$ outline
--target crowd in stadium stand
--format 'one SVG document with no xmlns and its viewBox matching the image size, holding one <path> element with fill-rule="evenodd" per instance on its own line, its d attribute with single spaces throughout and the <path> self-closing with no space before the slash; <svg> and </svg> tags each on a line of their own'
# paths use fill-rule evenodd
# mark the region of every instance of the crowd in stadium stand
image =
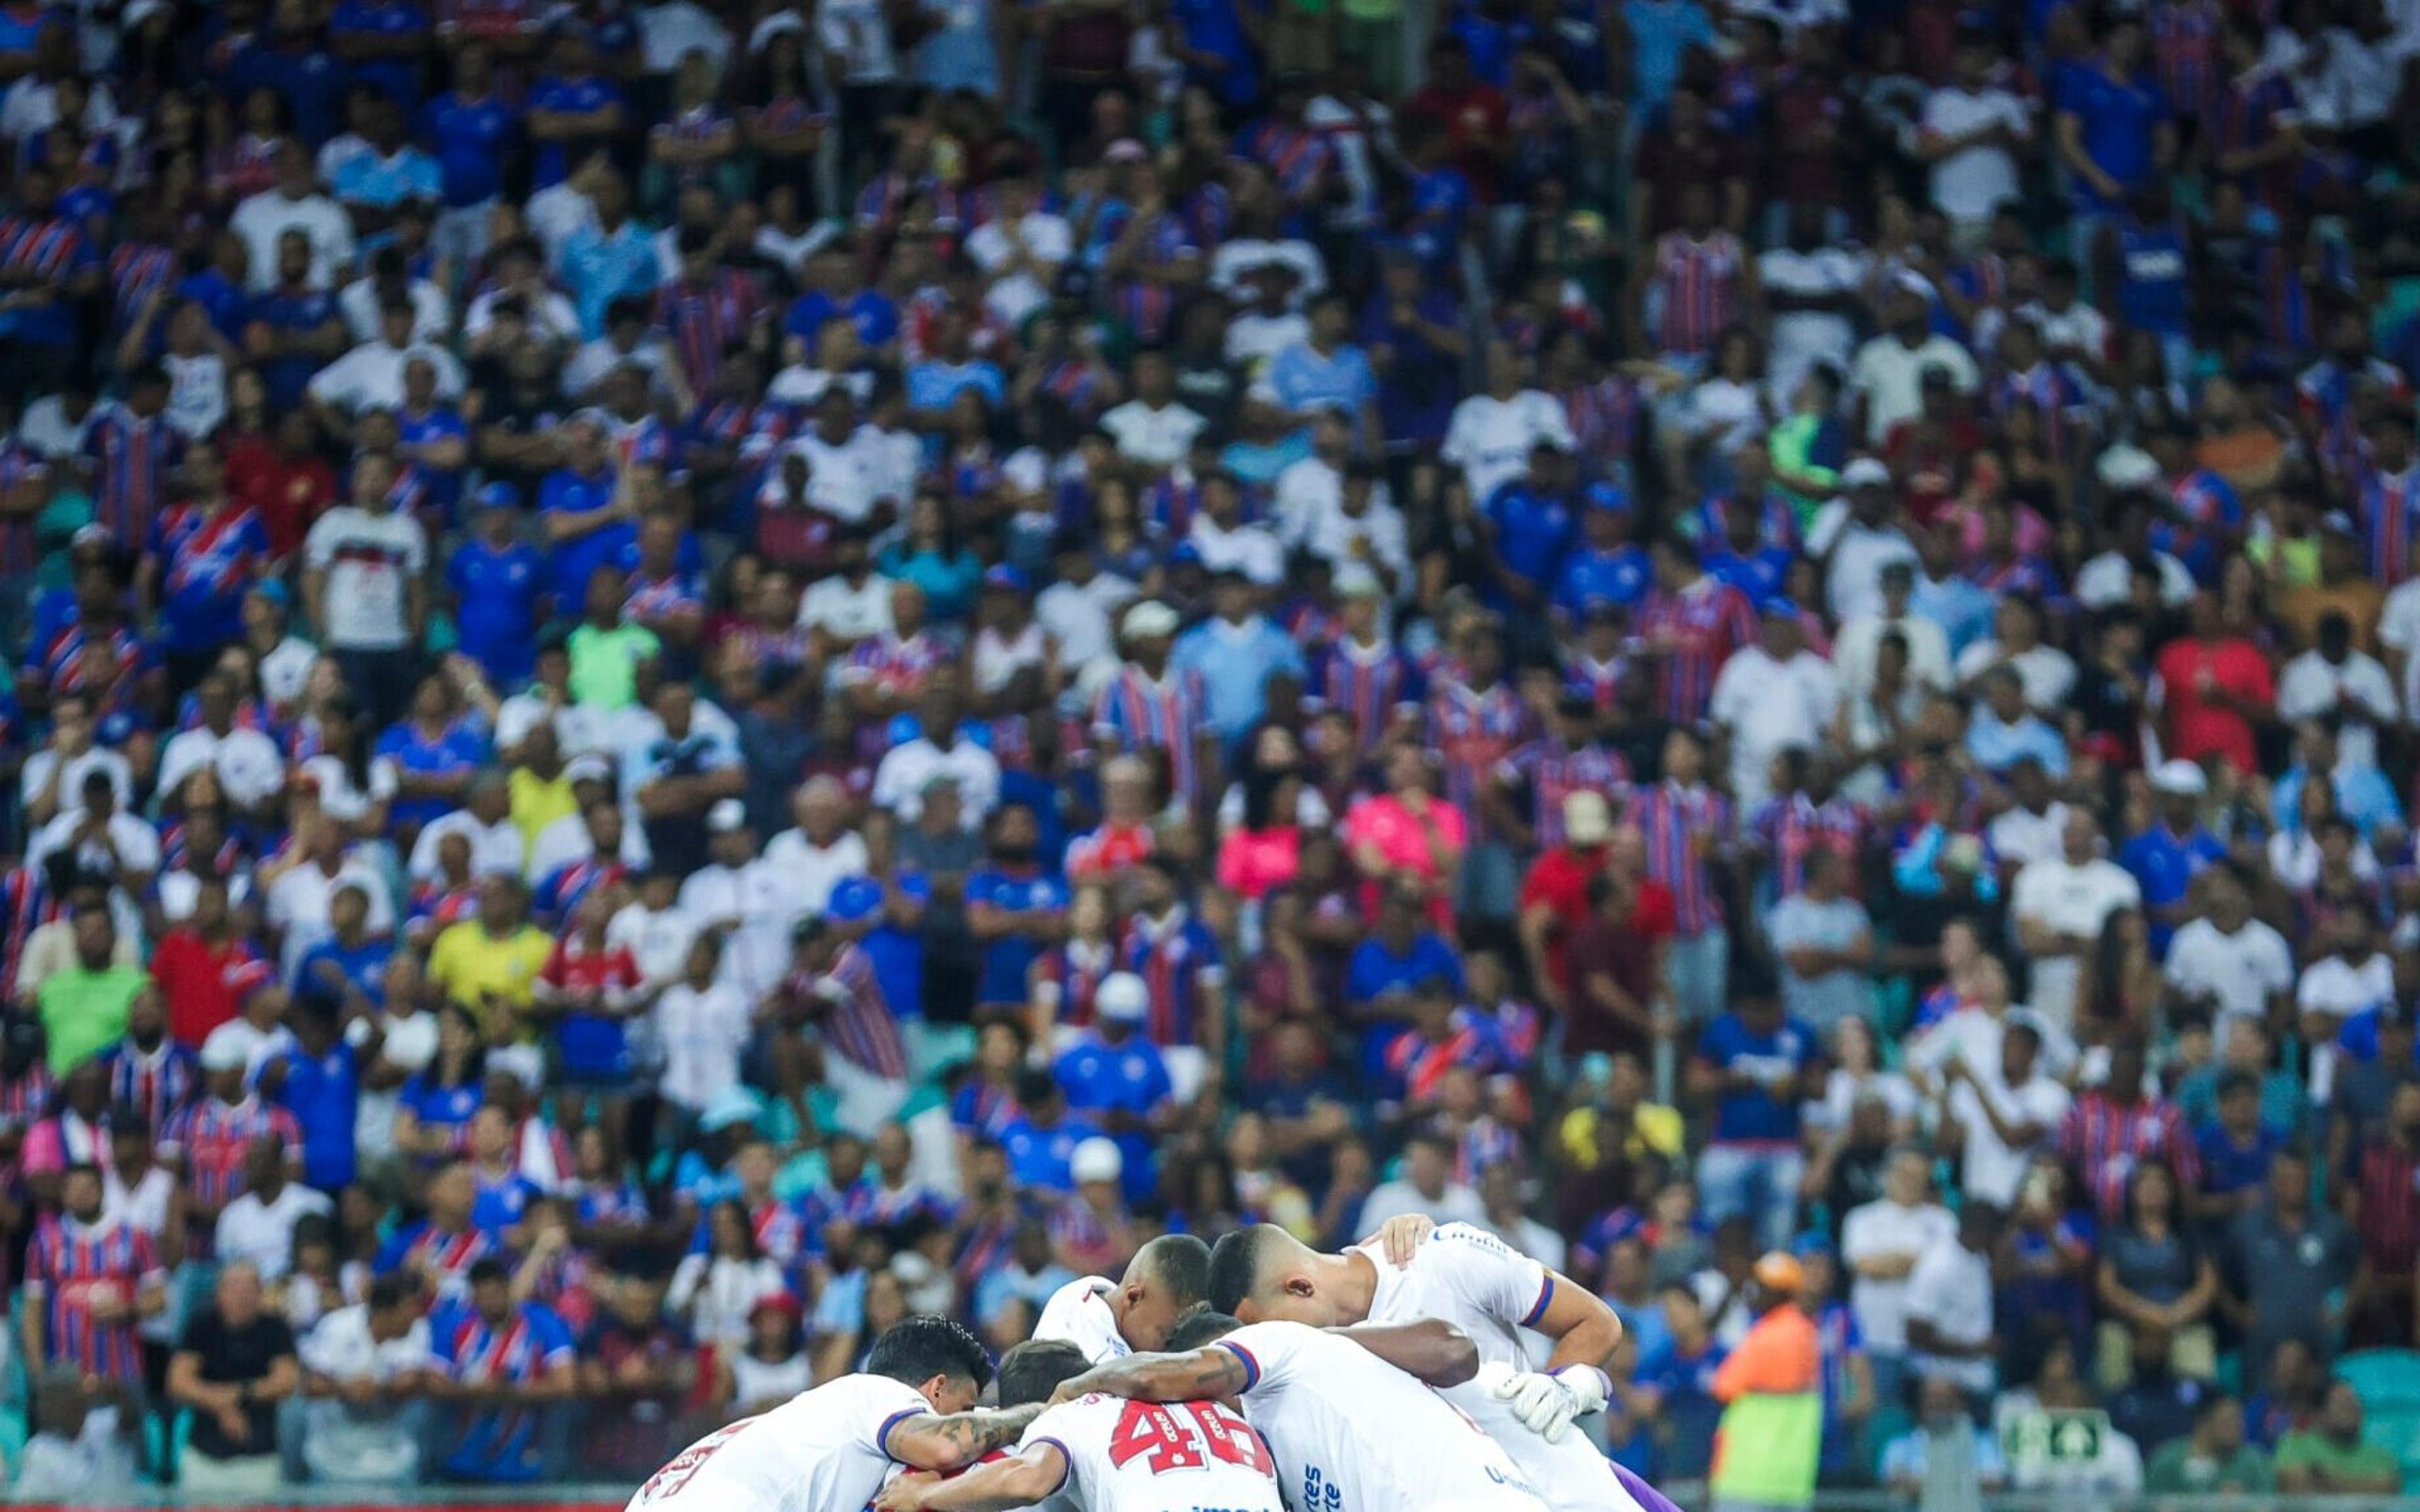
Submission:
<svg viewBox="0 0 2420 1512">
<path fill-rule="evenodd" d="M 334 0 L 0 6 L 0 643 L 8 648 L 0 1196 L 13 1311 L 0 1444 L 21 1494 L 89 1495 L 147 1476 L 237 1495 L 287 1482 L 637 1480 L 708 1426 L 846 1371 L 903 1315 L 950 1313 L 1005 1349 L 1064 1281 L 1117 1273 L 1143 1239 L 1265 1221 L 1336 1247 L 1406 1211 L 1481 1226 L 1611 1301 L 1627 1328 L 1602 1434 L 1622 1465 L 1676 1486 L 1706 1472 L 1715 1365 L 1747 1328 L 1746 1280 L 1772 1250 L 1795 1257 L 1826 1358 L 1825 1484 L 1925 1485 L 1929 1457 L 2100 1490 L 2394 1491 L 2406 1468 L 2371 1418 L 2420 1412 L 2358 1368 L 2420 1344 L 2420 858 L 2407 815 L 2420 745 L 2420 5 L 2411 0 L 2186 0 L 1972 7 L 1938 0 Z M 1994 1422 L 2103 1408 L 2088 1464 L 2003 1463 Z"/>
</svg>

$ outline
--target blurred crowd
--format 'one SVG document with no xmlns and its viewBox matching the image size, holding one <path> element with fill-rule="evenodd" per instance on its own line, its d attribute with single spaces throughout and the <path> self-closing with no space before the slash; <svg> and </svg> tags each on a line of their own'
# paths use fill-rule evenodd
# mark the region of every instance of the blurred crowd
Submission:
<svg viewBox="0 0 2420 1512">
<path fill-rule="evenodd" d="M 1337 1246 L 1405 1211 L 1479 1224 L 1611 1300 L 1628 1329 L 1604 1435 L 1625 1465 L 1674 1483 L 1704 1473 L 1719 1363 L 1761 1256 L 1787 1250 L 1826 1345 L 1826 1480 L 1922 1486 L 1933 1462 L 2109 1490 L 2393 1491 L 2375 1365 L 2420 1341 L 2419 867 L 2412 827 L 2420 642 L 2420 6 L 2406 0 L 2182 0 L 1993 7 L 1829 0 L 83 0 L 0 8 L 0 641 L 12 656 L 0 901 L 0 1221 L 16 1290 L 0 1444 L 26 1495 L 160 1478 L 235 1495 L 289 1481 L 639 1479 L 696 1432 L 840 1373 L 908 1312 L 954 1313 L 1007 1347 L 1066 1280 L 1117 1272 L 1145 1238 L 1266 1221 Z M 2089 1462 L 2000 1461 L 1994 1420 L 2101 1407 Z"/>
</svg>

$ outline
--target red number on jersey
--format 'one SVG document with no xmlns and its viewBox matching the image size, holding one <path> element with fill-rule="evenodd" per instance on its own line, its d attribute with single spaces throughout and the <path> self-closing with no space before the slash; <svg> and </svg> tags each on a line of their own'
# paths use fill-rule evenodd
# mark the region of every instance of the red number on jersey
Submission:
<svg viewBox="0 0 2420 1512">
<path fill-rule="evenodd" d="M 1230 1411 L 1214 1404 L 1197 1402 L 1170 1407 L 1141 1402 L 1127 1402 L 1112 1433 L 1109 1451 L 1112 1465 L 1120 1468 L 1143 1456 L 1151 1474 L 1202 1468 L 1210 1458 L 1273 1476 L 1273 1462 L 1255 1430 Z"/>
</svg>

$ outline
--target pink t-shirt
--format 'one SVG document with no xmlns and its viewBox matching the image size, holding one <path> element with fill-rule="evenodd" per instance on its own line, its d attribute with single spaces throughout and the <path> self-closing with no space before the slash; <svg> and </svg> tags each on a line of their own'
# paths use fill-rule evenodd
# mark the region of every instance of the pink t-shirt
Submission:
<svg viewBox="0 0 2420 1512">
<path fill-rule="evenodd" d="M 1257 832 L 1237 828 L 1222 839 L 1217 864 L 1217 876 L 1220 886 L 1249 900 L 1263 900 L 1272 891 L 1294 881 L 1299 871 L 1299 830 L 1290 825 Z"/>
<path fill-rule="evenodd" d="M 1433 886 L 1443 880 L 1428 839 L 1431 825 L 1447 848 L 1458 856 L 1466 844 L 1467 824 L 1457 807 L 1439 799 L 1431 799 L 1424 821 L 1395 795 L 1386 795 L 1358 801 L 1347 813 L 1343 839 L 1356 853 L 1366 844 L 1374 845 L 1388 868 L 1409 871 Z M 1450 900 L 1441 893 L 1432 901 L 1432 915 L 1442 924 L 1450 922 Z M 1373 880 L 1365 885 L 1363 904 L 1370 917 L 1377 916 L 1379 883 Z"/>
</svg>

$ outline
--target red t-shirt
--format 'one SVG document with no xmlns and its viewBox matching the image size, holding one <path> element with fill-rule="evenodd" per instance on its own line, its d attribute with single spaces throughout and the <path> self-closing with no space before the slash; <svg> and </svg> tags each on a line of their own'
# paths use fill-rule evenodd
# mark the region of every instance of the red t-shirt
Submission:
<svg viewBox="0 0 2420 1512">
<path fill-rule="evenodd" d="M 181 1043 L 197 1048 L 211 1030 L 236 1018 L 245 994 L 275 979 L 272 965 L 249 945 L 238 939 L 215 950 L 190 928 L 174 930 L 163 937 L 154 952 L 150 970 L 163 994 L 170 1037 Z"/>
<path fill-rule="evenodd" d="M 2210 699 L 2210 689 L 2222 689 L 2259 705 L 2274 704 L 2275 686 L 2268 661 L 2250 641 L 2232 638 L 2211 644 L 2181 637 L 2162 650 L 2155 664 L 2164 690 L 2169 727 L 2168 756 L 2197 762 L 2215 754 L 2244 775 L 2258 769 L 2254 727 L 2244 716 Z"/>
<path fill-rule="evenodd" d="M 1570 987 L 1567 955 L 1569 940 L 1590 914 L 1588 892 L 1590 880 L 1603 870 L 1606 853 L 1601 846 L 1581 850 L 1561 846 L 1544 852 L 1532 865 L 1521 887 L 1518 904 L 1523 912 L 1542 904 L 1554 914 L 1547 962 L 1558 986 Z"/>
<path fill-rule="evenodd" d="M 1575 974 L 1603 973 L 1634 998 L 1645 1003 L 1653 996 L 1655 947 L 1672 937 L 1677 928 L 1677 907 L 1669 887 L 1652 879 L 1639 881 L 1629 918 L 1617 926 L 1593 914 L 1573 933 L 1567 949 L 1569 969 Z M 1651 1048 L 1647 1035 L 1627 1021 L 1618 1020 L 1575 991 L 1573 1011 L 1565 1027 L 1564 1052 L 1572 1056 L 1594 1052 L 1644 1054 Z"/>
<path fill-rule="evenodd" d="M 312 523 L 336 501 L 336 476 L 329 465 L 316 456 L 284 459 L 267 443 L 252 439 L 232 449 L 225 464 L 227 491 L 253 509 L 268 533 L 273 553 L 282 559 L 298 551 Z"/>
</svg>

